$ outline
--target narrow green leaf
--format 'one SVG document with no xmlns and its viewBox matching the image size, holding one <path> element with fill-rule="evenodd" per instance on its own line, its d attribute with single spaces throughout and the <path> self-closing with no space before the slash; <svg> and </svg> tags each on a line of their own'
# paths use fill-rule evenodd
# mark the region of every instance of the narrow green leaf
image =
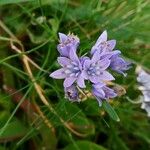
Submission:
<svg viewBox="0 0 150 150">
<path fill-rule="evenodd" d="M 34 0 L 0 0 L 0 5 L 11 4 L 23 2 L 32 1 L 36 1 Z"/>
<path fill-rule="evenodd" d="M 62 150 L 105 150 L 107 149 L 103 147 L 94 143 L 87 141 L 78 141 L 76 142 L 72 143 L 74 144 L 69 145 Z"/>
<path fill-rule="evenodd" d="M 120 120 L 116 112 L 115 111 L 107 101 L 103 101 L 103 104 L 102 105 L 105 110 L 110 116 L 112 119 L 119 122 Z"/>
<path fill-rule="evenodd" d="M 27 130 L 22 124 L 19 120 L 16 119 L 14 120 L 8 124 L 4 132 L 0 135 L 0 139 L 2 140 L 3 139 L 7 139 L 16 138 L 21 136 L 25 134 Z"/>
</svg>

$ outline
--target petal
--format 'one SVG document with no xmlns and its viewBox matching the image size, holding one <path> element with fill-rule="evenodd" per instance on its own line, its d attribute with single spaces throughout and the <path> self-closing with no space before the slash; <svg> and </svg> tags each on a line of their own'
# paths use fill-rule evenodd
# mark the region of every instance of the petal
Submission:
<svg viewBox="0 0 150 150">
<path fill-rule="evenodd" d="M 65 57 L 69 57 L 69 53 L 70 49 L 66 46 L 61 44 L 58 44 L 57 49 L 59 52 L 61 56 Z"/>
<path fill-rule="evenodd" d="M 98 40 L 97 40 L 95 45 L 97 45 L 103 42 L 106 42 L 107 40 L 107 31 L 106 30 L 99 36 Z"/>
<path fill-rule="evenodd" d="M 105 92 L 101 89 L 97 90 L 94 90 L 94 95 L 101 98 L 105 98 Z"/>
<path fill-rule="evenodd" d="M 61 43 L 64 43 L 67 39 L 68 38 L 67 35 L 66 35 L 62 33 L 58 33 L 59 37 Z"/>
<path fill-rule="evenodd" d="M 70 86 L 75 82 L 76 78 L 74 77 L 68 77 L 64 80 L 64 84 L 63 84 L 65 88 Z"/>
<path fill-rule="evenodd" d="M 115 80 L 115 79 L 110 73 L 106 71 L 102 71 L 99 77 L 101 80 L 112 81 L 110 80 Z"/>
<path fill-rule="evenodd" d="M 99 82 L 96 84 L 91 85 L 96 89 L 102 88 L 105 84 L 106 83 L 101 82 Z"/>
<path fill-rule="evenodd" d="M 111 61 L 108 59 L 103 59 L 99 61 L 98 64 L 101 70 L 104 70 L 108 68 L 109 66 Z"/>
<path fill-rule="evenodd" d="M 82 72 L 82 75 L 84 79 L 88 80 L 88 75 L 86 71 L 84 69 Z"/>
<path fill-rule="evenodd" d="M 91 53 L 92 56 L 97 50 L 98 52 L 98 47 L 94 45 L 92 48 L 90 53 Z"/>
<path fill-rule="evenodd" d="M 108 41 L 107 42 L 107 49 L 110 51 L 114 49 L 116 44 L 116 40 L 110 40 Z"/>
<path fill-rule="evenodd" d="M 59 69 L 50 74 L 50 77 L 57 79 L 63 79 L 67 76 L 66 75 L 64 72 L 64 68 L 60 68 L 62 69 Z"/>
<path fill-rule="evenodd" d="M 100 53 L 98 51 L 94 51 L 96 52 L 94 53 L 91 60 L 93 64 L 94 63 L 98 61 L 99 59 L 100 61 Z"/>
<path fill-rule="evenodd" d="M 97 83 L 101 81 L 100 80 L 99 76 L 89 76 L 89 80 L 93 83 Z"/>
<path fill-rule="evenodd" d="M 106 99 L 113 98 L 117 96 L 117 95 L 114 90 L 106 86 L 104 86 L 103 89 L 104 90 Z"/>
<path fill-rule="evenodd" d="M 73 50 L 72 52 L 70 49 L 69 56 L 72 61 L 79 62 L 79 59 L 75 51 Z"/>
<path fill-rule="evenodd" d="M 90 67 L 91 63 L 92 63 L 90 59 L 88 59 L 84 61 L 83 67 L 84 69 L 88 69 Z"/>
<path fill-rule="evenodd" d="M 101 55 L 101 59 L 108 58 L 108 59 L 115 56 L 116 55 L 118 55 L 122 53 L 118 50 L 115 50 L 110 52 L 105 52 Z"/>
<path fill-rule="evenodd" d="M 115 50 L 111 52 L 113 58 L 114 57 L 119 56 L 121 53 L 121 51 L 119 50 Z"/>
<path fill-rule="evenodd" d="M 86 86 L 85 85 L 84 78 L 82 76 L 82 74 L 78 76 L 77 83 L 80 88 L 85 88 Z"/>
<path fill-rule="evenodd" d="M 95 97 L 99 104 L 100 107 L 102 105 L 102 100 L 103 98 L 102 97 L 105 97 L 105 93 L 104 92 L 101 93 L 101 96 L 100 93 L 97 93 L 97 91 L 95 90 L 93 88 L 92 93 Z M 100 95 L 100 96 L 99 95 Z"/>
<path fill-rule="evenodd" d="M 57 60 L 59 64 L 63 67 L 69 65 L 71 62 L 71 60 L 65 57 L 58 57 Z"/>
</svg>

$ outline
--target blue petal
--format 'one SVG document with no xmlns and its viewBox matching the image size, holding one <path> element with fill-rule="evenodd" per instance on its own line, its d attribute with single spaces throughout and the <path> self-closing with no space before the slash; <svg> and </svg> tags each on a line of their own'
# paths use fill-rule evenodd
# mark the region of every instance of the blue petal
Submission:
<svg viewBox="0 0 150 150">
<path fill-rule="evenodd" d="M 103 42 L 106 42 L 107 40 L 107 31 L 106 30 L 99 36 L 98 40 L 97 40 L 95 45 L 97 45 Z"/>
<path fill-rule="evenodd" d="M 68 58 L 64 57 L 58 57 L 57 60 L 59 64 L 63 67 L 64 67 L 70 64 L 71 62 L 72 61 Z"/>
<path fill-rule="evenodd" d="M 85 84 L 84 79 L 82 75 L 82 74 L 78 76 L 77 83 L 80 88 L 85 88 L 86 87 Z"/>
<path fill-rule="evenodd" d="M 89 80 L 93 83 L 97 83 L 101 81 L 100 80 L 99 76 L 89 76 Z"/>
<path fill-rule="evenodd" d="M 65 88 L 69 87 L 70 86 L 75 82 L 76 78 L 74 77 L 68 77 L 64 80 L 64 84 L 63 84 Z"/>
<path fill-rule="evenodd" d="M 62 79 L 66 78 L 66 74 L 64 72 L 64 68 L 60 68 L 62 69 L 59 69 L 50 74 L 50 77 L 57 79 Z"/>
<path fill-rule="evenodd" d="M 75 51 L 70 51 L 69 54 L 70 59 L 75 62 L 79 63 L 79 59 Z"/>
<path fill-rule="evenodd" d="M 99 75 L 99 77 L 101 80 L 108 81 L 115 80 L 115 78 L 107 71 L 102 71 L 102 74 Z"/>
<path fill-rule="evenodd" d="M 99 59 L 100 61 L 100 54 L 97 50 L 93 55 L 91 60 L 93 64 L 94 63 L 97 62 Z"/>
<path fill-rule="evenodd" d="M 110 60 L 108 59 L 103 59 L 99 61 L 98 60 L 98 64 L 101 70 L 104 70 L 108 68 L 110 64 Z"/>
<path fill-rule="evenodd" d="M 68 38 L 67 35 L 66 35 L 62 33 L 57 33 L 59 34 L 59 38 L 61 43 L 64 43 L 67 39 Z"/>
</svg>

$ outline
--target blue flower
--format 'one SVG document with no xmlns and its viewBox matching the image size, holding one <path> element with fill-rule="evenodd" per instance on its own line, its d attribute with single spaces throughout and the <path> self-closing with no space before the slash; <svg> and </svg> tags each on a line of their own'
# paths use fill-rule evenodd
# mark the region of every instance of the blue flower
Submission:
<svg viewBox="0 0 150 150">
<path fill-rule="evenodd" d="M 124 71 L 128 70 L 130 67 L 130 63 L 126 62 L 120 55 L 122 51 L 116 50 L 112 50 L 114 49 L 116 44 L 116 40 L 108 40 L 107 42 L 107 31 L 104 31 L 100 36 L 94 45 L 91 50 L 91 57 L 86 56 L 84 55 L 80 57 L 77 56 L 76 51 L 78 47 L 80 42 L 78 37 L 73 35 L 73 34 L 66 35 L 62 33 L 59 33 L 60 42 L 57 47 L 58 50 L 61 56 L 57 59 L 62 68 L 57 70 L 50 74 L 50 77 L 57 79 L 64 79 L 64 84 L 63 82 L 64 87 L 65 95 L 70 101 L 79 101 L 79 88 L 86 88 L 85 81 L 85 80 L 89 80 L 92 84 L 92 93 L 96 98 L 99 103 L 100 107 L 101 105 L 102 100 L 107 100 L 111 98 L 113 98 L 117 96 L 113 89 L 109 88 L 105 83 L 107 83 L 107 81 L 115 80 L 115 79 L 108 71 L 109 68 L 113 69 L 112 70 L 122 74 L 125 75 Z"/>
<path fill-rule="evenodd" d="M 83 73 L 82 70 L 82 66 L 80 61 L 76 53 L 74 52 L 76 51 L 70 51 L 69 56 L 69 58 L 65 57 L 58 57 L 58 62 L 62 67 L 62 68 L 57 70 L 54 72 L 50 74 L 50 77 L 57 79 L 65 79 L 64 82 L 64 88 L 69 87 L 76 81 L 78 86 L 82 88 L 85 88 L 84 78 L 85 78 Z"/>
<path fill-rule="evenodd" d="M 113 50 L 116 44 L 116 40 L 111 40 L 107 41 L 107 31 L 104 31 L 99 37 L 94 46 L 92 47 L 91 52 L 92 56 L 95 52 L 96 51 L 97 51 L 101 54 L 105 52 L 109 52 Z"/>
<path fill-rule="evenodd" d="M 74 84 L 69 87 L 64 88 L 65 93 L 65 97 L 71 101 L 73 102 L 78 101 L 79 102 L 80 101 L 79 97 L 79 93 L 77 88 Z"/>
<path fill-rule="evenodd" d="M 114 90 L 106 86 L 106 84 L 100 82 L 96 84 L 94 84 L 92 85 L 93 89 L 92 87 L 92 93 L 96 98 L 99 104 L 100 107 L 102 103 L 102 100 L 108 100 L 108 99 L 116 97 L 117 95 Z"/>
<path fill-rule="evenodd" d="M 76 53 L 77 47 L 78 47 L 80 42 L 78 37 L 72 34 L 66 35 L 62 33 L 59 33 L 59 36 L 60 42 L 57 47 L 58 50 L 61 56 L 65 57 L 69 57 L 69 52 L 71 51 L 75 51 Z"/>
<path fill-rule="evenodd" d="M 123 73 L 130 68 L 131 63 L 130 63 L 126 61 L 120 56 L 121 52 L 122 51 L 116 50 L 113 51 L 113 48 L 114 50 L 116 44 L 116 40 L 111 40 L 107 41 L 107 31 L 104 31 L 100 36 L 95 44 L 92 48 L 91 50 L 91 54 L 94 55 L 95 52 L 99 53 L 100 57 L 100 59 L 102 59 L 106 58 L 110 60 L 110 68 L 118 73 L 123 74 L 124 76 L 127 74 Z"/>
<path fill-rule="evenodd" d="M 113 56 L 109 59 L 111 59 L 110 68 L 115 71 L 119 73 L 124 75 L 125 76 L 127 75 L 123 72 L 129 69 L 130 67 L 131 69 L 131 63 L 130 63 L 126 61 L 121 57 L 119 56 L 120 54 L 119 53 L 117 54 L 111 55 Z"/>
<path fill-rule="evenodd" d="M 84 74 L 85 79 L 89 80 L 93 83 L 97 83 L 101 81 L 106 81 L 115 80 L 115 78 L 107 71 L 105 70 L 109 67 L 110 63 L 110 60 L 107 58 L 100 59 L 100 57 L 99 52 L 95 52 L 91 59 L 86 59 L 84 62 L 83 68 L 84 68 L 83 74 Z"/>
</svg>

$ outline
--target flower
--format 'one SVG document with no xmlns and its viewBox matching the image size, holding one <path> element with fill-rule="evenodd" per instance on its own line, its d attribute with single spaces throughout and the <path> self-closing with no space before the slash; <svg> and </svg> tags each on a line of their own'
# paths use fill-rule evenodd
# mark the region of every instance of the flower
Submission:
<svg viewBox="0 0 150 150">
<path fill-rule="evenodd" d="M 59 36 L 60 42 L 57 47 L 58 50 L 61 56 L 65 57 L 69 57 L 69 52 L 71 51 L 75 51 L 76 53 L 77 47 L 78 47 L 80 42 L 78 37 L 72 34 L 64 35 L 66 34 L 60 33 L 59 32 Z"/>
<path fill-rule="evenodd" d="M 111 60 L 110 64 L 110 68 L 115 71 L 119 73 L 124 75 L 125 76 L 127 75 L 123 72 L 127 70 L 131 67 L 130 65 L 132 64 L 126 61 L 121 57 L 120 56 L 119 57 L 120 53 L 115 53 L 117 54 L 112 55 L 110 59 Z"/>
<path fill-rule="evenodd" d="M 147 112 L 147 116 L 150 117 L 150 101 L 148 101 L 148 102 L 143 100 L 141 107 L 143 109 Z M 143 98 L 144 100 L 144 97 Z"/>
<path fill-rule="evenodd" d="M 78 86 L 82 88 L 85 88 L 84 77 L 83 73 L 82 72 L 82 66 L 78 57 L 76 53 L 74 52 L 76 51 L 70 51 L 69 56 L 69 58 L 65 57 L 58 57 L 58 62 L 62 67 L 62 68 L 57 70 L 50 74 L 50 77 L 57 79 L 65 79 L 64 82 L 64 88 L 69 87 L 76 81 Z"/>
<path fill-rule="evenodd" d="M 113 50 L 116 44 L 116 40 L 111 40 L 107 41 L 107 31 L 104 31 L 99 37 L 94 46 L 92 47 L 91 52 L 92 56 L 95 52 L 96 51 L 97 51 L 101 54 L 105 52 L 109 52 Z"/>
<path fill-rule="evenodd" d="M 107 31 L 104 31 L 100 36 L 95 44 L 92 48 L 91 50 L 91 54 L 94 55 L 95 52 L 98 52 L 100 56 L 100 59 L 104 59 L 105 58 L 110 59 L 110 68 L 115 71 L 119 73 L 125 75 L 123 76 L 127 75 L 123 72 L 129 69 L 130 67 L 130 63 L 126 62 L 121 56 L 120 58 L 121 51 L 117 50 L 112 51 L 114 50 L 112 49 L 114 49 L 116 44 L 116 40 L 111 40 L 107 41 Z"/>
<path fill-rule="evenodd" d="M 142 92 L 143 96 L 141 96 L 141 104 L 142 102 L 141 107 L 143 109 L 145 109 L 149 117 L 150 117 L 150 74 L 146 72 L 139 66 L 138 65 L 137 70 L 138 75 L 137 80 L 141 85 L 140 87 L 139 85 L 139 90 Z"/>
<path fill-rule="evenodd" d="M 145 89 L 150 89 L 150 74 L 146 72 L 139 66 L 138 65 L 137 72 L 138 74 L 137 81 L 145 87 Z"/>
<path fill-rule="evenodd" d="M 96 98 L 99 104 L 100 107 L 102 104 L 102 100 L 105 100 L 103 99 L 107 100 L 111 98 L 113 98 L 117 96 L 117 95 L 114 90 L 106 86 L 106 84 L 100 82 L 96 84 L 94 84 L 92 85 L 93 89 L 92 87 L 92 92 L 93 94 Z"/>
<path fill-rule="evenodd" d="M 122 51 L 116 50 L 112 50 L 114 49 L 116 44 L 116 40 L 111 40 L 107 41 L 107 31 L 104 31 L 99 37 L 95 44 L 94 45 L 91 50 L 91 57 L 84 55 L 80 57 L 77 56 L 76 52 L 80 42 L 78 37 L 73 35 L 73 34 L 66 35 L 62 33 L 59 33 L 59 36 L 60 42 L 57 47 L 58 51 L 59 51 L 60 55 L 57 60 L 59 64 L 60 64 L 62 68 L 57 70 L 50 74 L 50 77 L 57 79 L 64 79 L 64 84 L 63 82 L 64 87 L 65 97 L 71 101 L 73 101 L 71 102 L 83 100 L 80 96 L 78 92 L 83 93 L 86 91 L 79 88 L 86 88 L 85 81 L 85 80 L 89 80 L 92 85 L 92 93 L 96 98 L 99 103 L 99 106 L 101 106 L 102 100 L 107 100 L 111 98 L 117 97 L 117 93 L 106 85 L 107 81 L 115 80 L 115 78 L 106 70 L 110 68 L 112 69 L 112 70 L 122 74 L 125 75 L 124 71 L 128 70 L 130 67 L 130 63 L 126 62 L 120 55 Z"/>
<path fill-rule="evenodd" d="M 91 59 L 86 59 L 84 62 L 83 69 L 84 67 L 84 75 L 85 79 L 87 79 L 91 81 L 93 83 L 99 83 L 97 82 L 108 80 L 106 81 L 114 80 L 114 77 L 107 71 L 105 70 L 109 67 L 110 63 L 110 60 L 108 58 L 100 59 L 100 56 L 97 50 L 93 55 Z"/>
<path fill-rule="evenodd" d="M 74 101 L 78 101 L 79 102 L 80 101 L 79 97 L 79 93 L 77 88 L 74 84 L 69 87 L 66 87 L 65 90 L 65 97 L 71 101 L 74 102 Z"/>
</svg>

